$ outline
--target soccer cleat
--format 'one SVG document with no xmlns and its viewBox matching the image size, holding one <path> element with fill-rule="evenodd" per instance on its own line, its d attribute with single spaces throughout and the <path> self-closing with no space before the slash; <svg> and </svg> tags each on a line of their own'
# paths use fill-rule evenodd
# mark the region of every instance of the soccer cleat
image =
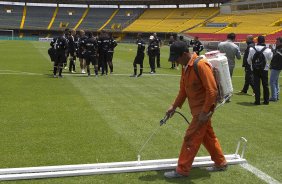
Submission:
<svg viewBox="0 0 282 184">
<path fill-rule="evenodd" d="M 61 75 L 58 76 L 59 78 L 63 78 L 63 76 Z"/>
<path fill-rule="evenodd" d="M 156 72 L 152 71 L 151 70 L 150 74 L 154 74 Z"/>
<path fill-rule="evenodd" d="M 76 71 L 71 71 L 71 73 L 76 73 Z"/>
<path fill-rule="evenodd" d="M 182 175 L 178 173 L 174 170 L 175 171 L 169 171 L 164 173 L 164 175 L 165 177 L 170 179 L 175 178 L 179 178 L 188 177 L 183 175 Z"/>
<path fill-rule="evenodd" d="M 260 102 L 255 102 L 252 104 L 256 105 L 260 105 Z"/>
<path fill-rule="evenodd" d="M 85 74 L 86 73 L 84 69 L 80 72 L 83 74 Z"/>
<path fill-rule="evenodd" d="M 136 77 L 141 77 L 143 75 L 141 74 L 140 74 Z"/>
<path fill-rule="evenodd" d="M 57 78 L 57 75 L 53 75 L 53 78 Z"/>
<path fill-rule="evenodd" d="M 218 166 L 206 167 L 206 170 L 210 172 L 211 172 L 226 171 L 228 166 L 226 165 L 222 166 Z"/>
<path fill-rule="evenodd" d="M 133 75 L 135 74 L 131 75 L 129 76 L 131 77 L 137 77 L 137 75 Z"/>
<path fill-rule="evenodd" d="M 264 101 L 263 104 L 265 105 L 269 105 L 269 101 Z"/>
<path fill-rule="evenodd" d="M 240 91 L 236 94 L 241 95 L 246 95 L 248 93 L 243 91 L 243 90 Z"/>
</svg>

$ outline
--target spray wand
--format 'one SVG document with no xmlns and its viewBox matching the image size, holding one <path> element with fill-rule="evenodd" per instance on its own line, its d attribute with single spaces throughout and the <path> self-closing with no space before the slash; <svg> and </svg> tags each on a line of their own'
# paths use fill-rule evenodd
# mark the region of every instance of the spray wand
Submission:
<svg viewBox="0 0 282 184">
<path fill-rule="evenodd" d="M 139 151 L 137 156 L 138 162 L 137 164 L 140 165 L 141 156 L 141 152 L 142 152 L 144 148 L 151 139 L 152 138 L 155 133 L 156 135 L 156 133 L 162 125 L 166 124 L 167 120 L 172 116 L 166 114 L 163 119 L 160 120 L 160 126 L 155 129 L 147 140 L 143 145 Z M 189 124 L 189 122 L 185 116 L 181 113 L 177 111 L 175 111 L 173 112 L 177 113 L 182 116 L 185 121 Z"/>
</svg>

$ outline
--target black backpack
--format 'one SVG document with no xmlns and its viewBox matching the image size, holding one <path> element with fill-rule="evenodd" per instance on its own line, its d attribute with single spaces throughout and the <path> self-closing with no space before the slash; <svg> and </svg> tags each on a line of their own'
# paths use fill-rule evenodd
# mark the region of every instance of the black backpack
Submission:
<svg viewBox="0 0 282 184">
<path fill-rule="evenodd" d="M 266 48 L 265 46 L 261 51 L 257 51 L 255 47 L 251 47 L 255 50 L 255 53 L 252 59 L 252 66 L 253 70 L 264 70 L 266 63 L 266 59 L 263 53 Z"/>
</svg>

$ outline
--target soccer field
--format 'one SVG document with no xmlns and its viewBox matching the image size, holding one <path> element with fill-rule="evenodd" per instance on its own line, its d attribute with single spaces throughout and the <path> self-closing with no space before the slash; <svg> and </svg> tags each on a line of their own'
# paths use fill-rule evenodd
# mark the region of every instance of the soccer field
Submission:
<svg viewBox="0 0 282 184">
<path fill-rule="evenodd" d="M 161 67 L 154 76 L 149 74 L 148 56 L 144 61 L 145 66 L 144 70 L 145 74 L 139 78 L 128 77 L 133 73 L 132 63 L 136 53 L 136 45 L 120 44 L 116 48 L 113 61 L 114 67 L 114 74 L 98 77 L 83 75 L 79 73 L 71 74 L 65 69 L 62 78 L 52 78 L 52 64 L 47 53 L 50 43 L 21 41 L 0 41 L 0 110 L 0 168 L 79 164 L 130 161 L 136 161 L 138 152 L 153 131 L 157 128 L 167 109 L 177 95 L 179 84 L 180 70 L 171 70 L 168 60 L 168 46 L 161 47 Z M 239 165 L 229 167 L 226 172 L 210 173 L 201 168 L 193 169 L 189 178 L 167 180 L 163 176 L 164 171 L 100 175 L 4 182 L 0 183 L 52 184 L 103 183 L 122 184 L 148 183 L 153 184 L 170 183 L 229 184 L 254 184 L 270 182 L 282 182 L 282 138 L 281 101 L 267 105 L 253 106 L 254 98 L 249 90 L 249 95 L 242 95 L 234 94 L 231 102 L 218 109 L 213 116 L 213 126 L 225 154 L 231 154 L 235 152 L 238 139 L 243 136 L 248 140 L 245 156 L 249 164 L 262 172 L 254 174 Z M 187 125 L 181 117 L 176 115 L 162 126 L 141 153 L 141 160 L 172 158 L 178 157 L 182 141 Z M 234 91 L 238 92 L 242 88 L 244 81 L 244 74 L 241 61 L 237 61 L 233 78 Z M 191 117 L 187 102 L 181 110 L 190 121 Z M 204 156 L 208 155 L 207 151 L 202 146 L 197 156 Z M 80 72 L 78 61 L 75 65 Z"/>
</svg>

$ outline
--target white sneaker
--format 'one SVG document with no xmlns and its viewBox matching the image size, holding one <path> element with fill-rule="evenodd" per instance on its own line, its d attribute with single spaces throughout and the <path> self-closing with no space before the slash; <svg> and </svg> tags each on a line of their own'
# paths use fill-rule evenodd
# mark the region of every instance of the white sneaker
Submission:
<svg viewBox="0 0 282 184">
<path fill-rule="evenodd" d="M 86 73 L 84 69 L 80 72 L 83 74 L 85 74 Z"/>
<path fill-rule="evenodd" d="M 76 71 L 71 71 L 71 73 L 76 73 Z"/>
</svg>

